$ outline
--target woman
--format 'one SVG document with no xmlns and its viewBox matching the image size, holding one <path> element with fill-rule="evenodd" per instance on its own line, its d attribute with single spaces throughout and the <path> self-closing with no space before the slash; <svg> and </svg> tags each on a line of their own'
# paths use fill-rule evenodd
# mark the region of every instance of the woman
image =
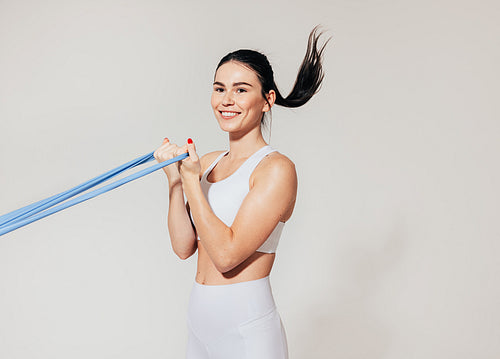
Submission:
<svg viewBox="0 0 500 359">
<path fill-rule="evenodd" d="M 173 250 L 182 259 L 187 259 L 198 250 L 197 272 L 191 293 L 187 319 L 189 331 L 187 351 L 187 358 L 252 358 L 267 359 L 288 358 L 286 335 L 274 302 L 269 281 L 269 276 L 275 257 L 276 248 L 284 224 L 291 216 L 296 198 L 297 178 L 293 162 L 275 150 L 265 142 L 261 130 L 265 115 L 274 104 L 296 108 L 307 102 L 318 90 L 323 78 L 321 59 L 325 44 L 319 49 L 317 43 L 320 36 L 315 28 L 310 34 L 306 53 L 291 94 L 285 99 L 281 96 L 274 81 L 272 68 L 264 54 L 251 50 L 238 50 L 223 57 L 216 69 L 211 104 L 220 128 L 229 134 L 229 150 L 209 153 L 199 158 L 192 140 L 180 147 L 166 139 L 155 152 L 155 158 L 161 162 L 188 151 L 189 157 L 182 161 L 164 168 L 169 184 L 169 201 L 168 226 Z"/>
</svg>

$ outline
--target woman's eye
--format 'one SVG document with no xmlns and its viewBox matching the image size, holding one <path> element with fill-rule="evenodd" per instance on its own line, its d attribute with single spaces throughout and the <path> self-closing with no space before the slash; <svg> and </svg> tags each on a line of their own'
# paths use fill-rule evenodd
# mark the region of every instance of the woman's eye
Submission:
<svg viewBox="0 0 500 359">
<path fill-rule="evenodd" d="M 247 89 L 240 88 L 235 92 L 240 93 L 248 92 L 245 90 Z"/>
<path fill-rule="evenodd" d="M 215 92 L 219 92 L 219 93 L 224 91 L 224 89 L 222 88 L 215 88 L 214 90 Z"/>
</svg>

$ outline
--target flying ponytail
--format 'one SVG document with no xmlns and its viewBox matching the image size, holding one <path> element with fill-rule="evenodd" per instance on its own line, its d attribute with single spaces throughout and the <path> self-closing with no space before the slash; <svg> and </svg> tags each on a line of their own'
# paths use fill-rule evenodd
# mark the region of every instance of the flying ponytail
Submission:
<svg viewBox="0 0 500 359">
<path fill-rule="evenodd" d="M 325 47 L 331 38 L 328 38 L 326 42 L 320 47 L 318 47 L 318 42 L 323 32 L 318 32 L 319 26 L 316 26 L 309 35 L 306 53 L 299 70 L 293 88 L 289 95 L 285 98 L 281 95 L 275 82 L 272 68 L 266 56 L 263 54 L 254 50 L 243 49 L 232 52 L 223 57 L 217 66 L 216 70 L 223 64 L 230 61 L 234 61 L 239 62 L 255 71 L 262 85 L 262 92 L 263 98 L 271 90 L 276 91 L 276 99 L 275 104 L 293 108 L 302 106 L 310 100 L 314 94 L 318 92 L 322 83 L 324 76 L 322 65 L 322 57 Z"/>
<path fill-rule="evenodd" d="M 322 33 L 317 34 L 318 26 L 316 26 L 309 35 L 308 43 L 305 56 L 301 65 L 295 82 L 291 92 L 286 98 L 283 98 L 274 82 L 273 83 L 273 88 L 276 93 L 276 104 L 286 107 L 300 107 L 310 100 L 314 94 L 318 92 L 324 77 L 324 74 L 322 66 L 322 55 L 326 45 L 331 38 L 326 41 L 321 48 L 318 48 L 318 41 Z"/>
</svg>

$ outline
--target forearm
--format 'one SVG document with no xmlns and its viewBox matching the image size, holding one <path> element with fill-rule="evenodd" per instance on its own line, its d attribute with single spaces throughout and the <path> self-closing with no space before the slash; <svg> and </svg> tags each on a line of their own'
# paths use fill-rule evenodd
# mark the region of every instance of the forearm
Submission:
<svg viewBox="0 0 500 359">
<path fill-rule="evenodd" d="M 229 227 L 216 216 L 212 210 L 201 189 L 200 183 L 197 179 L 193 178 L 188 180 L 183 180 L 183 187 L 190 207 L 197 233 L 200 239 L 209 256 L 217 267 L 219 271 L 224 272 L 230 269 L 231 250 L 233 241 L 233 233 L 230 227 Z"/>
<path fill-rule="evenodd" d="M 168 222 L 168 226 L 172 247 L 174 251 L 180 258 L 185 259 L 192 255 L 195 251 L 197 247 L 196 236 L 184 202 L 184 197 L 181 184 L 179 180 L 176 184 L 169 186 L 169 199 Z"/>
</svg>

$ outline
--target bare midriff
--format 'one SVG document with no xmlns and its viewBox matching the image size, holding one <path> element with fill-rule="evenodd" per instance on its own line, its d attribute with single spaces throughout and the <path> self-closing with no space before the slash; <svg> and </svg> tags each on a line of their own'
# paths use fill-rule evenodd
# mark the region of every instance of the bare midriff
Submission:
<svg viewBox="0 0 500 359">
<path fill-rule="evenodd" d="M 202 241 L 198 241 L 198 256 L 196 280 L 197 283 L 205 285 L 218 285 L 231 284 L 263 278 L 270 274 L 275 258 L 275 253 L 254 252 L 253 254 L 240 264 L 228 272 L 222 273 L 216 268 L 203 246 Z"/>
</svg>

